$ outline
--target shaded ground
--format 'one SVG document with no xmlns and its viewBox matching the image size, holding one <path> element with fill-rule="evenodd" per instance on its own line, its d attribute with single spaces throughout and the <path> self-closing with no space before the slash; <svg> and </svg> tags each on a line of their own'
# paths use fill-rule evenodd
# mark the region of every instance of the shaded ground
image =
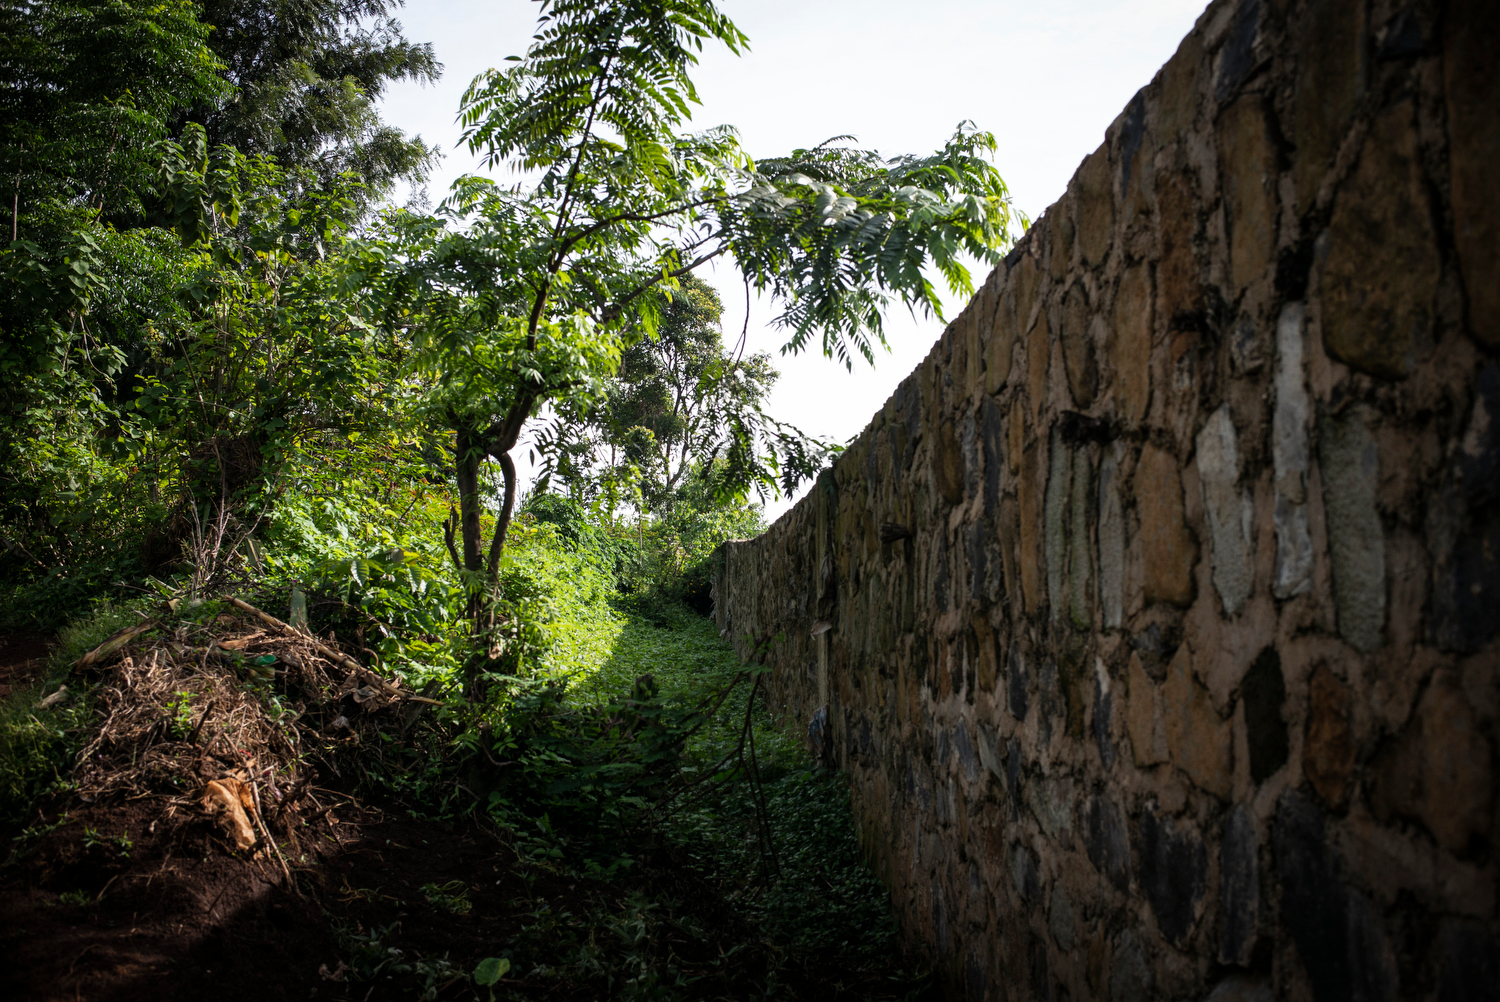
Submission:
<svg viewBox="0 0 1500 1002">
<path fill-rule="evenodd" d="M 14 691 L 32 683 L 40 677 L 45 666 L 50 638 L 39 634 L 23 633 L 0 634 L 0 700 L 4 700 Z"/>
<path fill-rule="evenodd" d="M 777 997 L 819 999 L 902 997 L 915 987 L 812 958 L 799 964 L 778 963 L 780 984 L 764 984 L 775 949 L 756 941 L 716 891 L 670 850 L 645 851 L 641 869 L 628 880 L 585 880 L 517 856 L 504 836 L 479 824 L 426 821 L 343 802 L 318 817 L 303 844 L 316 849 L 296 867 L 295 895 L 272 859 L 228 856 L 212 824 L 178 828 L 170 844 L 150 831 L 158 808 L 145 802 L 73 811 L 53 832 L 24 844 L 25 857 L 0 871 L 0 996 L 28 1000 L 176 1000 L 477 998 L 469 975 L 485 956 L 515 957 L 516 971 L 496 988 L 511 997 L 579 999 L 618 997 L 632 987 L 626 978 L 672 967 L 679 990 L 700 998 Z M 579 958 L 597 954 L 594 976 Z"/>
</svg>

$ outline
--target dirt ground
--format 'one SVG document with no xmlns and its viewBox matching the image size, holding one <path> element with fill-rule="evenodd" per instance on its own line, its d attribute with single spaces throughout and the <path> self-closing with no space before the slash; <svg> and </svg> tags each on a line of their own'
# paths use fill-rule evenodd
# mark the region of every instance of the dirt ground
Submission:
<svg viewBox="0 0 1500 1002">
<path fill-rule="evenodd" d="M 16 633 L 12 634 L 0 634 L 0 700 L 5 699 L 16 689 L 31 683 L 39 676 L 44 668 L 49 646 L 49 638 L 39 634 Z"/>
</svg>

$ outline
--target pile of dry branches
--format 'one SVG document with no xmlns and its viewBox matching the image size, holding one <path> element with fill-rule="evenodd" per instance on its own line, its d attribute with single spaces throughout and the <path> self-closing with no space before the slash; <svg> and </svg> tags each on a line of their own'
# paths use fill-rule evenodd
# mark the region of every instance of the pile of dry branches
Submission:
<svg viewBox="0 0 1500 1002">
<path fill-rule="evenodd" d="M 145 621 L 118 633 L 78 660 L 77 671 L 105 676 L 98 688 L 99 724 L 79 756 L 73 779 L 82 800 L 159 798 L 166 818 L 216 817 L 236 849 L 277 849 L 273 831 L 291 832 L 290 815 L 311 792 L 316 761 L 337 769 L 332 757 L 398 711 L 403 727 L 431 700 L 406 691 L 322 640 L 295 629 L 233 597 L 227 600 L 236 611 L 202 624 Z"/>
</svg>

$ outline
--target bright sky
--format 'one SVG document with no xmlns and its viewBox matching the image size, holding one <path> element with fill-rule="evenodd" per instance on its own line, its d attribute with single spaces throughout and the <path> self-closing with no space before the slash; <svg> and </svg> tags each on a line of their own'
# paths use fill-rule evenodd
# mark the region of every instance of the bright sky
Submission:
<svg viewBox="0 0 1500 1002">
<path fill-rule="evenodd" d="M 739 0 L 721 0 L 721 6 L 750 38 L 751 51 L 740 59 L 718 50 L 706 51 L 694 76 L 702 101 L 693 126 L 735 124 L 752 156 L 773 156 L 844 133 L 887 155 L 932 152 L 967 118 L 998 136 L 997 166 L 1021 210 L 1033 219 L 1061 195 L 1081 160 L 1102 142 L 1105 129 L 1175 50 L 1206 5 L 1202 0 Z M 399 15 L 409 40 L 431 42 L 446 70 L 437 86 L 397 85 L 382 104 L 385 120 L 442 147 L 447 156 L 429 188 L 435 202 L 455 176 L 478 169 L 475 159 L 456 146 L 460 132 L 455 120 L 459 99 L 473 76 L 526 49 L 538 6 L 526 0 L 409 0 Z M 913 318 L 903 310 L 887 318 L 891 352 L 851 372 L 819 355 L 776 356 L 782 375 L 768 407 L 772 414 L 809 432 L 843 442 L 856 435 L 927 352 L 943 327 L 935 318 Z M 726 339 L 736 339 L 745 319 L 743 286 L 730 265 L 702 276 L 722 290 Z M 748 350 L 776 352 L 786 338 L 770 326 L 770 303 L 751 302 Z M 781 499 L 766 506 L 773 520 L 796 499 Z"/>
</svg>

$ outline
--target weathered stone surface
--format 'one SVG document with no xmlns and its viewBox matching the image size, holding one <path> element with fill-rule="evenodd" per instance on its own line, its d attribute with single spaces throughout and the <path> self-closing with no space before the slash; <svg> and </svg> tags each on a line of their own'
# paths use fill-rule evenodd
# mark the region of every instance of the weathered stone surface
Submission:
<svg viewBox="0 0 1500 1002">
<path fill-rule="evenodd" d="M 1280 890 L 1281 915 L 1311 983 L 1314 999 L 1350 999 L 1351 967 L 1349 960 L 1347 891 L 1343 885 L 1333 850 L 1327 845 L 1326 816 L 1320 808 L 1291 789 L 1281 796 L 1275 820 L 1274 843 Z"/>
<path fill-rule="evenodd" d="M 1248 966 L 1256 939 L 1259 907 L 1259 873 L 1256 836 L 1253 822 L 1245 805 L 1240 804 L 1231 811 L 1225 824 L 1220 852 L 1219 935 L 1219 963 Z"/>
<path fill-rule="evenodd" d="M 1188 647 L 1179 648 L 1168 667 L 1166 680 L 1162 688 L 1162 701 L 1165 730 L 1171 762 L 1186 773 L 1198 787 L 1226 800 L 1232 788 L 1231 736 L 1229 723 L 1219 717 L 1207 692 L 1192 677 Z"/>
<path fill-rule="evenodd" d="M 1044 515 L 1044 547 L 1047 577 L 1048 599 L 1052 621 L 1057 622 L 1066 612 L 1067 536 L 1066 518 L 1072 479 L 1072 463 L 1068 448 L 1063 444 L 1059 427 L 1053 426 L 1049 448 L 1049 470 L 1046 489 Z"/>
<path fill-rule="evenodd" d="M 1461 138 L 1444 75 L 1476 73 L 1443 49 L 1476 12 L 1445 3 L 1290 0 L 1213 0 L 1172 66 L 1133 99 L 1063 203 L 1042 219 L 822 484 L 756 541 L 727 544 L 715 572 L 716 624 L 744 654 L 766 637 L 767 703 L 787 720 L 805 721 L 827 698 L 831 765 L 846 771 L 862 839 L 909 935 L 956 999 L 1232 998 L 1461 1000 L 1494 986 L 1499 688 L 1493 667 L 1500 609 L 1500 365 L 1464 332 L 1479 294 L 1455 232 L 1467 221 L 1450 203 L 1451 151 Z M 1372 378 L 1329 357 L 1319 340 L 1353 310 L 1359 352 L 1392 341 L 1361 318 L 1428 278 L 1432 343 L 1412 353 L 1409 379 Z M 1415 176 L 1431 216 L 1390 223 L 1432 233 L 1425 263 L 1391 283 L 1384 236 L 1349 222 L 1404 213 Z M 1263 195 L 1271 246 L 1246 255 L 1246 218 Z M 1081 386 L 1087 359 L 1068 331 L 1094 346 L 1097 386 Z M 1344 86 L 1367 71 L 1369 90 L 1350 101 Z M 881 524 L 902 525 L 904 538 L 879 543 Z M 1102 181 L 1091 218 L 1083 181 Z M 940 470 L 955 442 L 959 469 Z M 985 395 L 973 395 L 981 353 Z"/>
<path fill-rule="evenodd" d="M 1384 111 L 1375 121 L 1360 153 L 1359 166 L 1339 189 L 1328 231 L 1328 251 L 1319 274 L 1324 344 L 1330 354 L 1359 371 L 1389 379 L 1403 378 L 1431 351 L 1434 304 L 1440 269 L 1425 181 L 1422 175 L 1412 103 L 1406 100 Z"/>
<path fill-rule="evenodd" d="M 1137 830 L 1138 853 L 1141 868 L 1140 881 L 1164 938 L 1180 945 L 1186 940 L 1196 921 L 1197 908 L 1206 889 L 1207 859 L 1203 842 L 1194 831 L 1157 815 L 1153 807 L 1149 806 L 1140 814 Z"/>
<path fill-rule="evenodd" d="M 1275 1002 L 1270 982 L 1266 979 L 1240 974 L 1234 974 L 1219 982 L 1209 994 L 1204 1002 Z"/>
<path fill-rule="evenodd" d="M 1023 450 L 1018 489 L 1020 516 L 1020 565 L 1022 586 L 1027 613 L 1031 614 L 1041 607 L 1043 598 L 1038 549 L 1043 489 L 1040 479 L 1038 449 L 1034 446 Z"/>
<path fill-rule="evenodd" d="M 1068 216 L 1065 200 L 1048 214 L 1050 243 L 1049 270 L 1054 279 L 1061 279 L 1066 273 L 1071 262 L 1074 234 L 1075 230 L 1073 222 Z"/>
<path fill-rule="evenodd" d="M 1076 947 L 1076 935 L 1074 913 L 1071 900 L 1062 884 L 1056 884 L 1052 892 L 1048 916 L 1048 925 L 1055 941 L 1063 952 L 1070 952 Z"/>
<path fill-rule="evenodd" d="M 1494 111 L 1500 104 L 1500 76 L 1494 72 L 1494 62 L 1500 46 L 1500 8 L 1490 3 L 1449 3 L 1445 9 L 1443 60 L 1450 143 L 1450 170 L 1455 241 L 1468 300 L 1468 328 L 1477 340 L 1492 347 L 1500 345 L 1500 284 L 1494 280 L 1500 273 L 1500 203 L 1495 194 L 1495 164 L 1500 162 L 1500 118 Z"/>
<path fill-rule="evenodd" d="M 954 423 L 946 420 L 939 426 L 935 440 L 934 475 L 939 494 L 950 504 L 956 504 L 963 500 L 965 474 L 963 453 L 960 447 Z"/>
<path fill-rule="evenodd" d="M 1185 524 L 1181 482 L 1177 464 L 1171 455 L 1149 443 L 1143 450 L 1133 480 L 1140 521 L 1143 552 L 1144 594 L 1148 602 L 1165 602 L 1186 606 L 1192 604 L 1194 593 L 1193 568 L 1197 560 L 1197 547 Z"/>
<path fill-rule="evenodd" d="M 1307 480 L 1310 462 L 1309 427 L 1311 405 L 1305 382 L 1303 362 L 1305 338 L 1304 309 L 1300 302 L 1285 304 L 1278 319 L 1272 447 L 1275 488 L 1273 519 L 1276 534 L 1277 550 L 1273 594 L 1282 599 L 1305 593 L 1312 585 L 1313 553 L 1307 518 Z"/>
<path fill-rule="evenodd" d="M 1114 304 L 1113 323 L 1109 340 L 1110 365 L 1114 375 L 1118 419 L 1129 427 L 1135 427 L 1145 418 L 1150 402 L 1150 364 L 1152 329 L 1150 274 L 1143 265 L 1128 269 L 1122 276 Z"/>
<path fill-rule="evenodd" d="M 1130 855 L 1124 816 L 1120 806 L 1105 793 L 1091 796 L 1085 808 L 1085 846 L 1088 857 L 1096 870 L 1122 891 L 1130 884 Z"/>
<path fill-rule="evenodd" d="M 1222 112 L 1220 134 L 1220 169 L 1227 201 L 1230 248 L 1229 275 L 1234 295 L 1264 273 L 1274 260 L 1276 216 L 1275 186 L 1277 176 L 1273 148 L 1267 133 L 1266 110 L 1260 94 L 1246 94 Z"/>
<path fill-rule="evenodd" d="M 1094 494 L 1090 456 L 1087 448 L 1080 447 L 1074 451 L 1072 459 L 1068 536 L 1069 560 L 1069 607 L 1073 625 L 1080 630 L 1087 630 L 1093 623 L 1092 600 L 1092 542 L 1089 529 L 1089 510 Z"/>
<path fill-rule="evenodd" d="M 1319 453 L 1339 631 L 1349 644 L 1362 652 L 1381 646 L 1386 607 L 1385 554 L 1383 531 L 1375 503 L 1379 477 L 1377 445 L 1360 409 L 1352 408 L 1338 415 L 1325 415 L 1320 422 Z"/>
<path fill-rule="evenodd" d="M 1317 793 L 1331 809 L 1340 805 L 1354 768 L 1355 752 L 1349 721 L 1350 694 L 1347 686 L 1325 665 L 1319 667 L 1310 680 L 1309 711 L 1303 747 L 1303 762 L 1304 770 Z"/>
<path fill-rule="evenodd" d="M 1225 35 L 1220 53 L 1214 89 L 1215 100 L 1222 103 L 1232 99 L 1255 70 L 1259 63 L 1255 45 L 1259 32 L 1262 6 L 1260 0 L 1243 0 L 1236 11 Z"/>
<path fill-rule="evenodd" d="M 1493 753 L 1455 676 L 1443 670 L 1431 681 L 1407 727 L 1398 740 L 1383 749 L 1375 764 L 1376 780 L 1372 806 L 1382 820 L 1399 816 L 1421 821 L 1445 850 L 1460 854 L 1474 852 L 1489 837 L 1494 805 Z"/>
<path fill-rule="evenodd" d="M 1227 616 L 1237 614 L 1251 594 L 1253 579 L 1251 528 L 1253 513 L 1250 497 L 1239 486 L 1238 438 L 1226 403 L 1214 412 L 1196 438 L 1196 461 L 1202 486 L 1211 542 L 1212 577 Z"/>
<path fill-rule="evenodd" d="M 1078 222 L 1078 239 L 1084 264 L 1096 266 L 1104 261 L 1112 244 L 1115 212 L 1108 150 L 1107 146 L 1102 146 L 1082 162 L 1072 187 L 1076 193 Z"/>
<path fill-rule="evenodd" d="M 1251 780 L 1258 785 L 1273 775 L 1288 761 L 1289 738 L 1283 710 L 1287 694 L 1279 655 L 1274 647 L 1267 647 L 1261 651 L 1241 681 L 1241 697 L 1243 701 Z"/>
<path fill-rule="evenodd" d="M 1119 473 L 1118 448 L 1111 448 L 1106 451 L 1100 469 L 1098 488 L 1098 504 L 1099 590 L 1103 624 L 1106 629 L 1119 629 L 1123 623 L 1124 577 L 1125 569 L 1125 525 L 1118 485 Z"/>
<path fill-rule="evenodd" d="M 1363 81 L 1364 4 L 1359 0 L 1325 0 L 1308 6 L 1297 40 L 1296 100 L 1293 105 L 1290 137 L 1298 149 L 1292 168 L 1299 217 L 1313 206 L 1318 190 L 1351 123 Z"/>
<path fill-rule="evenodd" d="M 1168 760 L 1164 725 L 1158 712 L 1158 698 L 1156 686 L 1145 671 L 1139 656 L 1132 653 L 1127 671 L 1126 725 L 1132 746 L 1135 765 L 1144 767 Z"/>
<path fill-rule="evenodd" d="M 1033 418 L 1038 414 L 1047 401 L 1048 393 L 1047 375 L 1050 361 L 1051 345 L 1051 332 L 1047 312 L 1043 310 L 1027 336 L 1027 388 Z"/>
<path fill-rule="evenodd" d="M 1099 376 L 1094 344 L 1089 328 L 1090 315 L 1086 296 L 1081 286 L 1075 284 L 1064 299 L 1062 312 L 1060 337 L 1065 371 L 1071 395 L 1076 407 L 1086 409 L 1092 405 L 1098 386 Z"/>
<path fill-rule="evenodd" d="M 1115 944 L 1109 975 L 1110 1002 L 1142 1002 L 1154 998 L 1152 973 L 1136 937 L 1128 929 L 1120 933 Z"/>
<path fill-rule="evenodd" d="M 1202 297 L 1198 264 L 1192 241 L 1198 228 L 1198 215 L 1191 176 L 1184 172 L 1162 172 L 1157 176 L 1157 198 L 1160 234 L 1161 255 L 1157 268 L 1158 309 L 1169 322 L 1178 315 L 1189 316 L 1201 309 Z"/>
</svg>

